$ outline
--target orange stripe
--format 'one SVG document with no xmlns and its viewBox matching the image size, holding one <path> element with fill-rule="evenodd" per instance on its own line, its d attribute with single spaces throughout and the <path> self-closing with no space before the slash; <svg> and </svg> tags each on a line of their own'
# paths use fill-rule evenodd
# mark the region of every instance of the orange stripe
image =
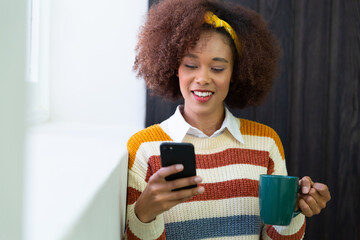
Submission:
<svg viewBox="0 0 360 240">
<path fill-rule="evenodd" d="M 280 235 L 272 225 L 268 225 L 266 231 L 269 237 L 274 240 L 296 240 L 301 239 L 301 238 L 304 234 L 306 226 L 306 221 L 304 221 L 304 223 L 298 232 L 294 234 L 290 235 Z"/>
<path fill-rule="evenodd" d="M 283 147 L 280 139 L 277 133 L 271 128 L 265 125 L 252 121 L 244 119 L 240 119 L 241 122 L 240 127 L 241 134 L 246 135 L 250 135 L 273 138 L 279 150 L 283 160 L 285 159 L 285 156 Z"/>
<path fill-rule="evenodd" d="M 172 141 L 172 140 L 161 128 L 159 124 L 156 124 L 140 131 L 133 135 L 129 140 L 127 144 L 128 151 L 129 153 L 128 168 L 130 169 L 132 168 L 135 161 L 135 157 L 138 150 L 141 144 L 145 142 L 164 141 Z"/>
</svg>

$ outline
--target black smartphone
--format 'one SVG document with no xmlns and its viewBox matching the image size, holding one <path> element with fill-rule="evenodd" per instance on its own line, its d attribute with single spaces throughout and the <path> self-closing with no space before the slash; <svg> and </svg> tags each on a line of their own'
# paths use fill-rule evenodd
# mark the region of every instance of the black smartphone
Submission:
<svg viewBox="0 0 360 240">
<path fill-rule="evenodd" d="M 196 176 L 196 163 L 194 150 L 194 146 L 190 143 L 181 143 L 169 142 L 165 142 L 160 144 L 160 152 L 162 168 L 176 164 L 183 164 L 184 168 L 183 171 L 169 176 L 165 178 L 167 181 L 187 177 Z M 173 190 L 175 191 L 184 189 L 188 189 L 192 188 L 197 187 L 197 184 Z"/>
</svg>

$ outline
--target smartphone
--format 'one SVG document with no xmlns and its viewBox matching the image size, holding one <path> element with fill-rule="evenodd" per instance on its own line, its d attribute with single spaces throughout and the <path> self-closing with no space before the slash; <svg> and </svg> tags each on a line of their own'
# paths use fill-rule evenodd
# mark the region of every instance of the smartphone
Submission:
<svg viewBox="0 0 360 240">
<path fill-rule="evenodd" d="M 194 146 L 190 143 L 181 143 L 169 142 L 165 142 L 160 144 L 160 154 L 162 167 L 170 166 L 176 164 L 181 164 L 184 166 L 184 170 L 175 174 L 169 176 L 165 178 L 168 181 L 186 177 L 196 176 L 196 163 L 194 150 Z M 197 187 L 197 184 L 173 190 L 175 191 Z"/>
</svg>

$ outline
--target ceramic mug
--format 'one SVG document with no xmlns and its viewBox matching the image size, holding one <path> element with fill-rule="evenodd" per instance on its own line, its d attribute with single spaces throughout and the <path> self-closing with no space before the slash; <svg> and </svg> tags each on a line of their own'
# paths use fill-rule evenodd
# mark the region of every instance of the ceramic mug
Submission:
<svg viewBox="0 0 360 240">
<path fill-rule="evenodd" d="M 301 211 L 294 211 L 296 206 L 297 194 L 300 189 L 299 182 L 299 178 L 291 176 L 271 175 L 264 175 L 260 175 L 259 186 L 259 195 L 260 215 L 262 222 L 266 224 L 277 225 L 283 225 L 281 226 L 289 225 L 293 217 L 297 216 Z"/>
</svg>

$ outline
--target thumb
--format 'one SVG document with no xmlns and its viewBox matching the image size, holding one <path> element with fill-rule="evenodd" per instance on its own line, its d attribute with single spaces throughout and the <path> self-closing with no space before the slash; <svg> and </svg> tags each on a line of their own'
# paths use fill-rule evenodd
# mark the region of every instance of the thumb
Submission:
<svg viewBox="0 0 360 240">
<path fill-rule="evenodd" d="M 312 181 L 310 177 L 306 176 L 304 177 L 300 180 L 300 184 L 302 191 L 303 194 L 308 194 L 310 191 L 312 185 Z"/>
</svg>

